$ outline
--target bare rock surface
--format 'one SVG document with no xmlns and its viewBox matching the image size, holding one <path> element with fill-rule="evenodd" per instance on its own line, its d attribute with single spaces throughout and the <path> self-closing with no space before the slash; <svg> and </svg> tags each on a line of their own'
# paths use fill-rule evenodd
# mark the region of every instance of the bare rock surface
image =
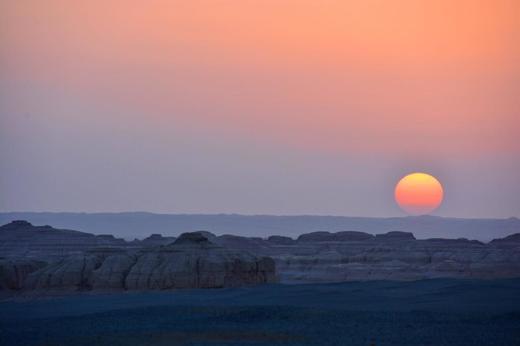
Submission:
<svg viewBox="0 0 520 346">
<path fill-rule="evenodd" d="M 300 242 L 309 242 L 332 241 L 359 241 L 370 240 L 374 238 L 374 236 L 370 234 L 362 232 L 354 231 L 345 231 L 332 233 L 327 231 L 321 231 L 319 232 L 313 232 L 300 235 L 297 240 Z"/>
<path fill-rule="evenodd" d="M 274 245 L 291 245 L 295 243 L 295 240 L 289 237 L 273 235 L 274 236 L 269 236 L 267 240 L 270 243 Z"/>
<path fill-rule="evenodd" d="M 195 232 L 182 234 L 173 244 L 154 248 L 140 250 L 134 253 L 127 251 L 110 249 L 91 251 L 81 255 L 70 256 L 30 274 L 25 282 L 25 288 L 31 289 L 100 290 L 121 289 L 134 290 L 229 287 L 273 282 L 275 278 L 275 263 L 271 258 L 255 256 L 243 251 L 230 250 L 213 243 L 200 233 Z"/>
<path fill-rule="evenodd" d="M 363 280 L 411 280 L 431 278 L 505 278 L 520 277 L 520 233 L 485 243 L 476 240 L 435 238 L 419 240 L 410 232 L 394 231 L 375 235 L 354 231 L 328 232 L 313 232 L 301 235 L 296 239 L 275 234 L 266 239 L 233 235 L 218 235 L 205 231 L 186 233 L 177 238 L 155 234 L 144 240 L 122 243 L 109 235 L 99 236 L 81 232 L 55 229 L 49 226 L 36 227 L 22 221 L 18 221 L 0 227 L 0 272 L 0 288 L 18 289 L 25 280 L 27 288 L 63 289 L 129 289 L 134 290 L 200 287 L 224 287 L 273 281 L 275 276 L 283 283 L 333 282 Z M 49 263 L 44 269 L 36 266 L 37 260 L 43 260 Z"/>
<path fill-rule="evenodd" d="M 151 247 L 163 245 L 166 245 L 174 242 L 176 238 L 174 237 L 166 236 L 166 237 L 160 234 L 153 234 L 148 237 L 144 239 L 139 242 L 138 240 L 137 244 L 138 244 L 145 247 Z"/>
<path fill-rule="evenodd" d="M 229 241 L 230 237 L 216 237 L 216 241 L 232 249 L 247 247 L 248 251 L 258 255 L 271 256 L 276 262 L 277 273 L 281 282 L 290 283 L 331 282 L 366 280 L 414 280 L 432 278 L 507 278 L 520 277 L 520 242 L 517 235 L 495 240 L 487 244 L 475 240 L 435 238 L 417 241 L 412 233 L 396 231 L 379 234 L 375 236 L 361 232 L 344 231 L 342 232 L 314 232 L 303 234 L 296 240 L 286 237 L 271 236 L 265 240 L 235 236 Z"/>
<path fill-rule="evenodd" d="M 432 278 L 507 278 L 520 277 L 520 244 L 510 240 L 504 241 L 494 241 L 489 244 L 463 239 L 445 239 L 415 240 L 413 234 L 390 232 L 384 235 L 377 235 L 375 239 L 367 241 L 306 241 L 304 246 L 287 246 L 283 249 L 277 248 L 277 253 L 272 252 L 271 256 L 275 259 L 281 282 L 295 283 L 314 282 L 332 282 L 366 280 L 412 280 Z"/>
<path fill-rule="evenodd" d="M 394 240 L 398 241 L 409 240 L 414 240 L 416 239 L 412 232 L 408 232 L 396 231 L 392 231 L 382 234 L 376 234 L 376 240 L 385 240 L 390 241 Z"/>
<path fill-rule="evenodd" d="M 0 258 L 0 290 L 14 290 L 21 289 L 23 285 L 25 280 L 29 274 L 45 266 L 47 264 L 42 261 L 31 260 L 25 259 L 10 259 Z"/>
</svg>

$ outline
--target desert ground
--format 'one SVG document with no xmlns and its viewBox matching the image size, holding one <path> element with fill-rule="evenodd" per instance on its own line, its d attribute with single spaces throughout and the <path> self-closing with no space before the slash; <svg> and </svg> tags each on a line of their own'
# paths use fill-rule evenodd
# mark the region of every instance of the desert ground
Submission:
<svg viewBox="0 0 520 346">
<path fill-rule="evenodd" d="M 88 293 L 54 297 L 31 295 L 4 299 L 0 304 L 0 345 L 332 345 L 520 345 L 520 279 L 482 280 L 452 279 L 434 279 L 414 281 L 380 281 L 290 285 L 270 284 L 252 287 L 145 292 L 103 293 Z"/>
</svg>

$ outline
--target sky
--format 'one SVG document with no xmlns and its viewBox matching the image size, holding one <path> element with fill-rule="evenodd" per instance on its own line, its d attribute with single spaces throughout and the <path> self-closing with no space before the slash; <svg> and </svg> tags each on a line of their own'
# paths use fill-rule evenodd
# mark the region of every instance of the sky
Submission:
<svg viewBox="0 0 520 346">
<path fill-rule="evenodd" d="M 520 217 L 520 2 L 513 0 L 365 0 L 361 1 L 261 0 L 127 1 L 9 0 L 0 2 L 0 211 L 147 211 L 165 213 L 303 214 L 378 216 L 404 216 L 394 200 L 393 191 L 399 179 L 410 172 L 426 172 L 437 177 L 444 187 L 444 201 L 435 215 L 462 217 Z"/>
</svg>

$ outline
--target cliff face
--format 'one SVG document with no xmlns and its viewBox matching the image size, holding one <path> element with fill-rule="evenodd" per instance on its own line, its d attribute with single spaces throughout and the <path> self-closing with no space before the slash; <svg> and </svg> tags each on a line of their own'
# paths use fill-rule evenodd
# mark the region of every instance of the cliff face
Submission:
<svg viewBox="0 0 520 346">
<path fill-rule="evenodd" d="M 207 238 L 198 233 L 187 233 L 180 236 L 173 244 L 157 248 L 142 250 L 135 253 L 124 251 L 103 251 L 91 252 L 78 256 L 71 256 L 30 274 L 25 282 L 25 289 L 79 289 L 88 290 L 123 289 L 132 290 L 228 287 L 273 282 L 275 278 L 275 262 L 269 258 L 262 258 L 240 251 L 233 251 L 211 243 Z"/>
<path fill-rule="evenodd" d="M 22 287 L 52 289 L 150 289 L 222 287 L 269 282 L 273 282 L 275 275 L 283 283 L 335 282 L 355 280 L 409 280 L 446 277 L 465 278 L 501 278 L 520 277 L 520 233 L 486 243 L 464 239 L 436 239 L 417 240 L 412 233 L 395 231 L 376 235 L 354 231 L 335 232 L 315 232 L 301 235 L 297 240 L 282 236 L 272 236 L 266 239 L 226 235 L 217 236 L 205 231 L 185 234 L 175 240 L 171 237 L 153 236 L 144 241 L 125 242 L 107 235 L 101 237 L 86 233 L 54 229 L 48 226 L 36 227 L 24 222 L 14 222 L 0 228 L 0 289 L 18 289 Z M 41 258 L 50 264 L 42 268 Z"/>
<path fill-rule="evenodd" d="M 512 235 L 502 239 L 496 239 L 488 244 L 464 239 L 438 239 L 416 240 L 412 233 L 395 231 L 376 235 L 372 235 L 360 232 L 315 232 L 301 235 L 297 240 L 284 238 L 282 242 L 277 236 L 260 241 L 255 238 L 235 237 L 232 242 L 225 236 L 216 237 L 215 241 L 223 246 L 234 248 L 245 246 L 254 254 L 269 256 L 275 260 L 278 275 L 281 282 L 290 283 L 333 282 L 364 280 L 411 280 L 446 277 L 463 278 L 501 278 L 520 277 L 520 239 L 518 235 Z"/>
<path fill-rule="evenodd" d="M 398 241 L 377 240 L 362 242 L 334 242 L 306 244 L 305 249 L 297 247 L 278 249 L 277 254 L 273 254 L 282 282 L 335 282 L 357 280 L 411 280 L 446 277 L 463 278 L 497 278 L 520 277 L 520 244 L 506 248 L 500 248 L 490 245 L 480 244 L 465 240 L 402 240 Z"/>
<path fill-rule="evenodd" d="M 46 264 L 45 262 L 23 259 L 10 259 L 0 258 L 0 290 L 17 290 L 22 288 L 25 280 L 29 274 L 45 266 Z"/>
</svg>

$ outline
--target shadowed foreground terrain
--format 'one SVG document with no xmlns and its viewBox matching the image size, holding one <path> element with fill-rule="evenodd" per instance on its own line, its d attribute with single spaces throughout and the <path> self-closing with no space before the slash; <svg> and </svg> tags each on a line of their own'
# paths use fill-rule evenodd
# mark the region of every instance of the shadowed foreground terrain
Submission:
<svg viewBox="0 0 520 346">
<path fill-rule="evenodd" d="M 298 285 L 266 285 L 253 287 L 212 290 L 187 290 L 163 292 L 103 294 L 83 294 L 50 298 L 20 297 L 0 302 L 0 345 L 295 345 L 520 345 L 520 279 L 486 280 L 436 279 L 410 282 L 380 281 Z"/>
</svg>

